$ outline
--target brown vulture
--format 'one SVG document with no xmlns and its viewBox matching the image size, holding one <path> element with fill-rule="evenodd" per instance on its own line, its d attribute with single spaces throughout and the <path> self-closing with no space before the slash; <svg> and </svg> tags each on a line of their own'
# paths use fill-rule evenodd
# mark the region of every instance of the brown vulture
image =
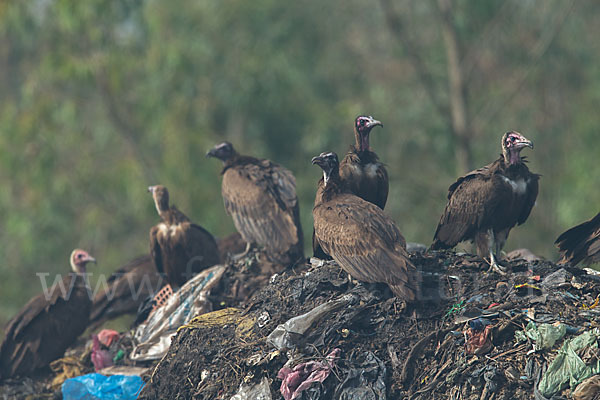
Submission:
<svg viewBox="0 0 600 400">
<path fill-rule="evenodd" d="M 71 267 L 73 272 L 59 280 L 45 292 L 31 299 L 7 325 L 5 338 L 0 348 L 0 379 L 26 375 L 40 368 L 47 366 L 52 361 L 62 356 L 67 349 L 87 327 L 92 303 L 90 298 L 91 294 L 86 275 L 86 264 L 96 260 L 87 253 L 79 248 L 71 252 L 70 261 Z"/>
<path fill-rule="evenodd" d="M 107 285 L 95 295 L 90 316 L 90 324 L 95 327 L 107 320 L 115 318 L 125 314 L 135 314 L 140 306 L 148 297 L 153 295 L 160 290 L 167 281 L 157 271 L 150 255 L 144 255 L 134 259 L 113 273 L 107 280 Z"/>
<path fill-rule="evenodd" d="M 559 236 L 555 243 L 559 249 L 561 257 L 560 264 L 568 263 L 572 265 L 576 265 L 581 262 L 587 265 L 600 262 L 600 212 L 592 219 L 582 223 L 566 231 Z"/>
<path fill-rule="evenodd" d="M 265 249 L 267 255 L 271 260 L 288 265 L 303 260 L 303 237 L 300 219 L 295 179 L 291 171 L 269 160 L 240 155 L 234 149 L 231 143 L 224 142 L 217 145 L 207 153 L 207 157 L 214 157 L 223 161 L 222 195 L 227 213 L 232 216 L 235 227 L 248 244 L 247 249 L 254 244 Z"/>
<path fill-rule="evenodd" d="M 517 132 L 511 131 L 504 134 L 501 141 L 502 154 L 496 161 L 461 177 L 449 187 L 448 201 L 436 231 L 431 249 L 447 249 L 455 246 L 462 241 L 471 240 L 476 243 L 478 256 L 483 257 L 489 255 L 491 267 L 502 274 L 503 269 L 497 264 L 497 260 L 511 230 L 515 225 L 525 223 L 537 199 L 539 175 L 530 172 L 520 154 L 521 150 L 525 147 L 533 148 L 533 143 Z"/>
<path fill-rule="evenodd" d="M 158 272 L 166 274 L 167 281 L 175 289 L 182 285 L 195 274 L 207 268 L 220 262 L 219 250 L 214 238 L 210 233 L 200 226 L 191 222 L 188 218 L 174 206 L 169 206 L 169 195 L 165 186 L 149 186 L 148 191 L 152 193 L 156 208 L 161 219 L 160 223 L 150 229 L 150 252 L 154 263 Z"/>
<path fill-rule="evenodd" d="M 417 295 L 416 270 L 410 261 L 406 248 L 405 240 L 393 220 L 378 207 L 349 192 L 341 180 L 339 173 L 339 162 L 336 154 L 328 152 L 313 158 L 312 163 L 320 166 L 323 170 L 323 176 L 318 185 L 317 200 L 313 210 L 315 237 L 322 248 L 347 272 L 356 279 L 368 282 L 384 282 L 388 284 L 397 297 L 408 301 L 415 300 Z"/>
<path fill-rule="evenodd" d="M 384 165 L 380 162 L 376 153 L 371 150 L 369 143 L 369 139 L 370 133 L 373 127 L 378 126 L 384 127 L 382 123 L 370 116 L 365 116 L 361 115 L 355 119 L 354 128 L 355 144 L 351 146 L 349 151 L 342 160 L 339 167 L 339 171 L 341 179 L 347 186 L 350 192 L 369 202 L 373 203 L 383 210 L 387 200 L 389 188 L 389 181 L 387 171 Z M 313 230 L 313 256 L 323 259 L 330 258 L 320 247 L 317 242 Z"/>
</svg>

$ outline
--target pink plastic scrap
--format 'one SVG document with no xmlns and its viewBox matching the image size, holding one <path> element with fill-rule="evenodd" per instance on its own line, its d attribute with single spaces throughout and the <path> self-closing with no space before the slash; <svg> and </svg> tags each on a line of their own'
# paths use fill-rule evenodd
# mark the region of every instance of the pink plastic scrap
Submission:
<svg viewBox="0 0 600 400">
<path fill-rule="evenodd" d="M 312 361 L 296 365 L 293 369 L 284 366 L 278 373 L 278 378 L 283 380 L 280 389 L 285 400 L 292 400 L 300 396 L 300 393 L 311 386 L 315 382 L 322 382 L 329 376 L 339 357 L 342 349 L 335 348 L 327 355 L 325 361 Z"/>
<path fill-rule="evenodd" d="M 110 347 L 112 343 L 118 340 L 120 336 L 119 332 L 109 329 L 102 329 L 98 334 L 98 338 L 101 344 L 102 344 L 107 347 Z"/>
<path fill-rule="evenodd" d="M 93 345 L 92 349 L 91 358 L 93 364 L 96 372 L 102 369 L 113 365 L 112 354 L 107 350 L 102 348 L 103 346 L 99 339 L 99 335 L 94 334 L 92 337 L 93 341 Z"/>
</svg>

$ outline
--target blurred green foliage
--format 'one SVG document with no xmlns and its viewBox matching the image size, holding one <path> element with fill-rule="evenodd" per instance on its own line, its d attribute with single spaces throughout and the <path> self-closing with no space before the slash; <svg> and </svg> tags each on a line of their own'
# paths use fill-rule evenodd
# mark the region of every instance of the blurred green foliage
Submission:
<svg viewBox="0 0 600 400">
<path fill-rule="evenodd" d="M 243 153 L 269 158 L 290 168 L 296 174 L 305 234 L 310 235 L 312 202 L 319 171 L 309 163 L 311 157 L 327 149 L 343 153 L 353 140 L 352 123 L 355 116 L 364 112 L 384 121 L 385 128 L 373 131 L 372 146 L 389 167 L 391 190 L 387 210 L 398 223 L 407 239 L 429 244 L 446 199 L 446 190 L 460 172 L 455 157 L 457 144 L 450 132 L 447 60 L 440 29 L 440 15 L 435 1 L 410 1 L 391 4 L 403 26 L 402 36 L 392 29 L 381 2 L 346 0 L 286 2 L 278 1 L 36 0 L 0 2 L 0 322 L 5 321 L 41 288 L 35 272 L 67 273 L 69 252 L 76 247 L 86 248 L 100 261 L 95 273 L 108 273 L 148 249 L 148 229 L 158 220 L 146 187 L 160 182 L 169 188 L 172 200 L 189 216 L 219 237 L 234 230 L 220 196 L 220 164 L 203 156 L 213 144 L 228 139 Z M 594 1 L 532 0 L 453 1 L 452 21 L 459 39 L 474 168 L 496 159 L 502 133 L 513 128 L 535 141 L 535 151 L 526 151 L 532 170 L 543 174 L 537 205 L 525 225 L 514 229 L 505 250 L 526 247 L 543 256 L 554 258 L 553 240 L 563 230 L 597 214 L 600 194 L 599 142 L 598 138 L 600 95 L 600 3 Z M 406 41 L 412 44 L 426 71 L 417 70 Z M 418 77 L 423 71 L 430 79 L 429 91 Z M 437 109 L 431 98 L 436 97 L 443 107 Z"/>
</svg>

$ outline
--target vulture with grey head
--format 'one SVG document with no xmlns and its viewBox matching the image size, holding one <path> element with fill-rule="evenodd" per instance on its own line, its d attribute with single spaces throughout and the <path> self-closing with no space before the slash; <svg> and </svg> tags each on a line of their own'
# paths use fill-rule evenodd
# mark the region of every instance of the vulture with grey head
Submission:
<svg viewBox="0 0 600 400">
<path fill-rule="evenodd" d="M 113 319 L 125 314 L 135 314 L 142 303 L 150 296 L 152 296 L 161 289 L 166 282 L 164 278 L 156 269 L 153 261 L 150 255 L 148 254 L 136 258 L 115 271 L 106 281 L 106 286 L 95 295 L 90 316 L 90 326 L 95 328 L 108 320 Z"/>
<path fill-rule="evenodd" d="M 248 245 L 247 250 L 253 245 L 261 246 L 271 260 L 287 265 L 296 263 L 303 259 L 303 237 L 300 219 L 295 179 L 292 172 L 271 161 L 238 154 L 229 141 L 217 145 L 207 153 L 207 157 L 215 157 L 224 162 L 222 185 L 222 195 L 226 211 L 232 218 L 236 228 Z"/>
<path fill-rule="evenodd" d="M 555 243 L 559 249 L 561 257 L 560 264 L 568 263 L 574 266 L 581 262 L 587 265 L 600 262 L 600 212 L 592 219 L 582 223 L 566 231 L 559 236 Z"/>
<path fill-rule="evenodd" d="M 462 241 L 471 240 L 475 242 L 478 255 L 482 258 L 489 255 L 491 268 L 503 274 L 503 270 L 496 262 L 512 228 L 525 222 L 534 206 L 538 193 L 538 185 L 539 175 L 530 172 L 520 154 L 521 150 L 526 147 L 533 148 L 533 143 L 518 132 L 510 131 L 503 135 L 501 143 L 502 147 L 502 154 L 496 161 L 461 177 L 449 187 L 448 201 L 436 231 L 431 249 L 447 249 L 455 246 Z"/>
<path fill-rule="evenodd" d="M 341 179 L 339 172 L 339 163 L 336 153 L 328 152 L 313 158 L 312 163 L 320 166 L 323 171 L 323 177 L 318 184 L 316 204 L 313 209 L 315 236 L 320 246 L 347 272 L 356 279 L 367 282 L 385 282 L 399 298 L 408 301 L 416 300 L 417 295 L 416 270 L 408 257 L 405 240 L 393 220 L 384 213 L 379 207 L 351 193 Z"/>
<path fill-rule="evenodd" d="M 5 338 L 0 348 L 0 379 L 27 375 L 40 368 L 48 366 L 50 362 L 63 356 L 65 351 L 85 330 L 88 324 L 92 302 L 90 298 L 91 290 L 87 281 L 86 270 L 87 263 L 96 261 L 85 250 L 76 249 L 71 253 L 70 262 L 72 273 L 59 280 L 43 293 L 31 299 L 7 325 L 5 332 Z"/>
<path fill-rule="evenodd" d="M 220 262 L 219 250 L 216 241 L 210 233 L 200 226 L 191 222 L 188 217 L 181 212 L 174 206 L 169 206 L 169 194 L 167 188 L 161 185 L 157 185 L 147 188 L 153 197 L 161 222 L 150 229 L 150 252 L 154 263 L 158 272 L 166 274 L 167 280 L 174 290 L 182 285 L 195 274 Z"/>
<path fill-rule="evenodd" d="M 339 166 L 339 171 L 340 177 L 347 187 L 349 191 L 363 199 L 376 205 L 383 210 L 387 201 L 389 187 L 389 181 L 387 171 L 383 163 L 379 162 L 377 154 L 370 149 L 369 139 L 371 131 L 374 127 L 379 126 L 383 127 L 382 123 L 371 116 L 360 115 L 355 119 L 354 128 L 355 144 L 351 146 L 349 151 L 342 160 Z M 317 242 L 313 230 L 313 256 L 323 259 L 330 258 L 320 247 Z"/>
</svg>

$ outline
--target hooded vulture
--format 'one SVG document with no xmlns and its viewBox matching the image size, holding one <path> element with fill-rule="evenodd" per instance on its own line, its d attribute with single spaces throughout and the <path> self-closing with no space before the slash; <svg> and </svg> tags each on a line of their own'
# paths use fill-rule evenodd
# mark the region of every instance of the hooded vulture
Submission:
<svg viewBox="0 0 600 400">
<path fill-rule="evenodd" d="M 363 199 L 376 205 L 383 210 L 387 200 L 389 188 L 389 181 L 387 171 L 384 165 L 380 162 L 376 153 L 371 150 L 369 143 L 369 138 L 371 130 L 376 126 L 384 127 L 382 123 L 370 116 L 364 116 L 360 115 L 355 119 L 354 128 L 355 144 L 351 146 L 349 151 L 342 160 L 339 167 L 339 172 L 341 179 L 347 186 L 349 191 Z M 316 240 L 313 231 L 313 252 L 315 257 L 325 259 L 330 257 L 320 248 Z"/>
<path fill-rule="evenodd" d="M 511 131 L 504 134 L 501 141 L 502 153 L 499 159 L 488 165 L 473 171 L 461 177 L 449 187 L 448 201 L 436 231 L 431 249 L 447 249 L 455 246 L 462 241 L 471 240 L 476 243 L 478 256 L 483 257 L 489 255 L 491 267 L 502 274 L 503 270 L 496 262 L 512 228 L 525 222 L 534 206 L 538 193 L 538 185 L 539 175 L 530 172 L 520 154 L 521 150 L 525 147 L 533 148 L 533 143 L 517 132 Z"/>
<path fill-rule="evenodd" d="M 318 184 L 316 204 L 313 209 L 315 236 L 320 246 L 347 272 L 356 279 L 368 282 L 384 282 L 388 284 L 397 297 L 408 301 L 415 300 L 417 295 L 416 270 L 410 261 L 406 248 L 405 240 L 393 220 L 378 207 L 349 192 L 341 180 L 337 155 L 331 152 L 322 154 L 312 159 L 312 163 L 320 166 L 323 170 L 323 177 Z"/>
<path fill-rule="evenodd" d="M 268 257 L 273 261 L 287 265 L 295 263 L 303 259 L 303 237 L 299 214 L 299 205 L 296 193 L 296 183 L 293 174 L 288 170 L 269 160 L 240 155 L 234 149 L 231 143 L 225 142 L 216 146 L 207 153 L 207 157 L 214 157 L 223 161 L 222 195 L 227 213 L 232 216 L 236 228 L 248 245 L 247 250 L 254 244 L 264 248 Z"/>
<path fill-rule="evenodd" d="M 560 264 L 568 263 L 572 265 L 576 265 L 581 262 L 587 265 L 600 262 L 600 212 L 594 218 L 570 229 L 560 235 L 557 239 L 555 243 L 559 249 L 561 256 Z"/>
<path fill-rule="evenodd" d="M 50 362 L 62 356 L 67 349 L 87 327 L 92 303 L 90 297 L 91 291 L 87 282 L 86 269 L 86 264 L 96 260 L 87 253 L 79 248 L 71 252 L 70 261 L 72 273 L 60 280 L 43 293 L 31 299 L 8 324 L 5 331 L 5 338 L 0 348 L 0 379 L 26 375 L 40 368 L 48 366 Z"/>
<path fill-rule="evenodd" d="M 174 289 L 182 285 L 195 274 L 207 268 L 220 262 L 219 250 L 214 238 L 210 233 L 200 226 L 191 222 L 188 218 L 174 206 L 169 206 L 169 196 L 167 188 L 161 185 L 148 187 L 148 191 L 152 194 L 161 222 L 150 229 L 150 252 L 154 263 L 158 272 L 166 274 L 167 281 Z"/>
<path fill-rule="evenodd" d="M 125 314 L 135 314 L 141 304 L 145 299 L 159 291 L 166 282 L 163 276 L 157 272 L 150 255 L 145 255 L 137 258 L 124 265 L 112 274 L 107 280 L 107 285 L 95 295 L 90 316 L 90 322 L 93 327 L 98 326 L 107 320 L 115 318 Z"/>
</svg>

